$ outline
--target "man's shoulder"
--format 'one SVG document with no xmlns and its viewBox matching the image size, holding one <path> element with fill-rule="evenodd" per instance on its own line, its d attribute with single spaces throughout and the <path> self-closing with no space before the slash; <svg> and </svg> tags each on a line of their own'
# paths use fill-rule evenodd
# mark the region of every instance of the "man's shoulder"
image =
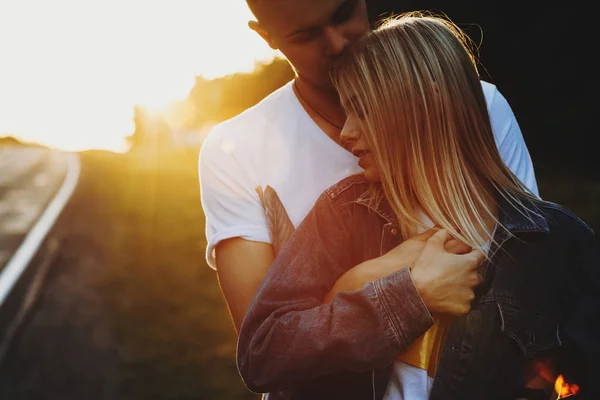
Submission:
<svg viewBox="0 0 600 400">
<path fill-rule="evenodd" d="M 497 86 L 492 83 L 482 80 L 480 80 L 482 89 L 488 108 L 488 110 L 491 109 L 495 99 L 499 92 Z"/>
<path fill-rule="evenodd" d="M 294 94 L 290 81 L 268 95 L 255 105 L 243 111 L 239 114 L 227 120 L 215 124 L 210 130 L 204 139 L 199 154 L 199 166 L 200 170 L 218 166 L 218 168 L 231 170 L 231 160 L 235 158 L 237 163 L 247 166 L 251 159 L 258 160 L 264 157 L 265 143 L 272 143 L 274 138 L 280 139 L 294 133 L 289 129 L 293 116 L 294 108 L 292 103 Z"/>
<path fill-rule="evenodd" d="M 492 83 L 484 80 L 480 80 L 482 88 L 484 92 L 490 92 L 490 93 L 498 90 L 495 84 Z"/>
<path fill-rule="evenodd" d="M 233 117 L 224 121 L 220 122 L 213 126 L 207 137 L 217 136 L 236 137 L 250 133 L 268 131 L 269 126 L 277 125 L 279 120 L 285 120 L 285 116 L 293 109 L 290 106 L 290 96 L 294 93 L 290 82 L 289 82 L 268 95 L 256 104 L 250 107 Z"/>
</svg>

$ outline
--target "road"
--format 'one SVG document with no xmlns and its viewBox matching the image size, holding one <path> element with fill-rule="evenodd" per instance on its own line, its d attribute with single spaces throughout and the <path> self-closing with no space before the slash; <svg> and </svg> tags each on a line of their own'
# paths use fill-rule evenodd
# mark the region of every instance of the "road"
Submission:
<svg viewBox="0 0 600 400">
<path fill-rule="evenodd" d="M 50 269 L 38 299 L 23 322 L 0 365 L 0 400 L 185 400 L 189 399 L 240 400 L 257 399 L 242 384 L 235 366 L 235 334 L 214 273 L 204 262 L 204 219 L 200 204 L 197 171 L 197 149 L 189 153 L 178 151 L 165 155 L 116 154 L 98 151 L 80 153 L 81 175 L 74 193 L 49 234 L 60 243 L 60 249 Z"/>
<path fill-rule="evenodd" d="M 0 147 L 0 274 L 9 259 L 21 244 L 28 233 L 59 189 L 65 178 L 68 168 L 68 160 L 65 154 L 40 148 Z"/>
<path fill-rule="evenodd" d="M 48 235 L 62 211 L 77 183 L 79 171 L 79 160 L 76 154 L 36 147 L 14 146 L 0 147 L 0 362 L 2 361 L 19 329 L 39 295 L 53 259 L 59 252 L 59 242 Z"/>
</svg>

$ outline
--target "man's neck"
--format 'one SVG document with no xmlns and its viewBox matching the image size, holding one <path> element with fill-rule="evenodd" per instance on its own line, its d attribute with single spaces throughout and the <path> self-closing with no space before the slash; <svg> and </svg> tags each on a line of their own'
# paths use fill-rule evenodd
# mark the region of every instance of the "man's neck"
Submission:
<svg viewBox="0 0 600 400">
<path fill-rule="evenodd" d="M 341 107 L 338 95 L 334 88 L 320 88 L 301 78 L 297 77 L 295 80 L 296 92 L 297 96 L 305 109 L 311 117 L 323 130 L 329 136 L 336 142 L 339 143 L 339 135 L 346 118 L 343 108 Z"/>
</svg>

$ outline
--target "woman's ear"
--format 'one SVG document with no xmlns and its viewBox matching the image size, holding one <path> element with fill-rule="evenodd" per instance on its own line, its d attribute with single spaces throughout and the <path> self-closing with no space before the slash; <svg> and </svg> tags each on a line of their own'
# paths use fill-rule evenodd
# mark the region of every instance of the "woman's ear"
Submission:
<svg viewBox="0 0 600 400">
<path fill-rule="evenodd" d="M 259 34 L 262 38 L 268 44 L 271 49 L 276 50 L 278 49 L 276 45 L 274 43 L 268 32 L 261 26 L 259 22 L 251 20 L 248 23 L 249 28 Z"/>
</svg>

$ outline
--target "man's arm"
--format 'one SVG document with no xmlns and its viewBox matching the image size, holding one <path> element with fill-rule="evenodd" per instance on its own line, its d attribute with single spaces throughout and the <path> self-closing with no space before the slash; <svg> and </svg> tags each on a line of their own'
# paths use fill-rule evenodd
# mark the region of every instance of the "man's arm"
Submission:
<svg viewBox="0 0 600 400">
<path fill-rule="evenodd" d="M 356 259 L 353 253 L 356 224 L 347 216 L 342 217 L 329 197 L 324 193 L 283 249 L 260 284 L 241 327 L 238 344 L 238 367 L 246 385 L 253 391 L 259 392 L 279 390 L 302 383 L 321 375 L 347 369 L 357 370 L 375 368 L 391 361 L 397 352 L 408 346 L 431 326 L 433 320 L 417 288 L 423 289 L 425 297 L 439 302 L 433 307 L 451 303 L 469 304 L 473 293 L 472 288 L 478 281 L 474 270 L 483 257 L 476 254 L 455 255 L 445 252 L 444 247 L 450 236 L 446 231 L 439 231 L 430 238 L 414 267 L 414 283 L 408 267 L 397 267 L 388 275 L 370 282 L 359 290 L 337 294 L 328 305 L 322 300 L 339 275 L 353 266 Z M 444 312 L 464 313 L 464 307 L 440 309 Z"/>
<path fill-rule="evenodd" d="M 323 303 L 324 296 L 341 273 L 355 265 L 353 230 L 356 226 L 349 215 L 342 215 L 326 192 L 320 198 L 277 257 L 260 284 L 240 330 L 237 352 L 239 371 L 247 387 L 254 392 L 268 392 L 287 388 L 328 373 L 349 369 L 359 370 L 385 364 L 391 361 L 399 349 L 407 346 L 429 328 L 433 321 L 411 281 L 408 268 L 404 268 L 383 281 L 366 285 L 361 291 L 338 294 L 330 304 Z M 395 289 L 383 298 L 380 292 L 389 286 Z M 393 316 L 388 315 L 388 309 L 397 309 Z"/>
<path fill-rule="evenodd" d="M 221 242 L 216 248 L 217 275 L 221 289 L 226 301 L 237 332 L 239 333 L 244 317 L 259 285 L 274 259 L 274 254 L 271 244 L 251 241 L 237 237 Z"/>
<path fill-rule="evenodd" d="M 217 274 L 222 292 L 224 296 L 237 333 L 239 333 L 243 320 L 258 287 L 275 258 L 273 248 L 270 244 L 246 240 L 239 238 L 233 238 L 221 242 L 216 248 Z M 406 266 L 413 266 L 425 247 L 429 238 L 435 233 L 437 229 L 432 229 L 411 238 L 381 257 L 363 262 L 342 275 L 327 294 L 324 302 L 331 302 L 335 294 L 347 291 L 355 291 L 359 290 L 368 283 L 392 273 Z M 455 239 L 449 239 L 446 244 L 446 251 L 453 254 L 466 254 L 472 249 Z M 439 312 L 427 299 L 423 299 L 431 312 Z M 459 304 L 451 305 L 455 308 L 463 308 L 466 304 Z"/>
<path fill-rule="evenodd" d="M 231 126 L 217 125 L 205 140 L 200 151 L 198 163 L 202 207 L 205 215 L 207 244 L 206 259 L 210 267 L 216 270 L 220 286 L 237 332 L 258 284 L 271 264 L 274 257 L 264 213 L 256 188 L 256 183 L 247 173 L 245 154 L 238 155 L 235 150 L 241 148 L 230 133 Z"/>
<path fill-rule="evenodd" d="M 223 241 L 216 248 L 217 274 L 222 292 L 224 296 L 237 333 L 239 333 L 243 320 L 259 285 L 275 258 L 272 246 L 266 243 L 250 241 L 239 238 L 234 238 Z M 397 271 L 406 266 L 412 266 L 421 254 L 428 240 L 436 230 L 431 229 L 408 240 L 385 255 L 362 263 L 351 269 L 339 279 L 325 297 L 325 302 L 331 302 L 335 294 L 347 291 L 355 291 L 359 290 L 368 283 Z M 452 239 L 447 242 L 446 251 L 455 254 L 466 254 L 472 249 L 456 240 Z M 438 312 L 432 304 L 431 308 L 428 299 L 423 299 L 431 312 Z M 462 308 L 468 304 L 451 304 L 455 308 Z M 445 297 L 449 302 L 444 307 L 450 307 L 450 297 Z"/>
</svg>

